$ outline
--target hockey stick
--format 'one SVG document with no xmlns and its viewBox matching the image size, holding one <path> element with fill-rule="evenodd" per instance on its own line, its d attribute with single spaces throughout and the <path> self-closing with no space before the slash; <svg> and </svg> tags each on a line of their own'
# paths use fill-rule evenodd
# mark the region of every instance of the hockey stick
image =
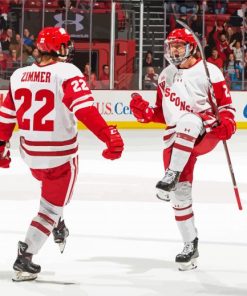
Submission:
<svg viewBox="0 0 247 296">
<path fill-rule="evenodd" d="M 211 97 L 210 99 L 209 97 L 210 104 L 218 122 L 219 123 L 220 123 L 220 119 L 219 114 L 217 103 L 209 72 L 207 64 L 206 59 L 202 45 L 199 39 L 193 31 L 187 24 L 182 21 L 177 19 L 176 22 L 178 23 L 190 32 L 193 36 L 196 41 L 202 57 L 204 67 L 209 84 L 209 89 Z M 234 189 L 235 195 L 239 210 L 243 210 L 240 198 L 239 192 L 234 173 L 230 156 L 226 140 L 223 140 L 223 144 L 226 156 L 229 169 Z"/>
</svg>

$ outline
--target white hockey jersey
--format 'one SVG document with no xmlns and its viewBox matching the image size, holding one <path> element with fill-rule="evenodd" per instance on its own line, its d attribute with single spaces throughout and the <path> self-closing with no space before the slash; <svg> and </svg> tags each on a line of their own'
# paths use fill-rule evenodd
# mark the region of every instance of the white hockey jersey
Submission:
<svg viewBox="0 0 247 296">
<path fill-rule="evenodd" d="M 154 108 L 155 116 L 154 114 L 155 121 L 160 122 L 164 121 L 168 127 L 164 139 L 167 139 L 166 146 L 170 146 L 173 142 L 175 134 L 175 129 L 177 122 L 182 115 L 189 112 L 197 113 L 198 115 L 202 117 L 205 128 L 216 123 L 216 120 L 213 115 L 210 103 L 209 83 L 207 78 L 202 60 L 200 60 L 190 68 L 186 69 L 179 69 L 175 66 L 171 64 L 162 71 L 159 77 L 157 90 L 156 107 Z M 211 63 L 207 63 L 219 111 L 227 110 L 230 112 L 234 113 L 234 108 L 231 107 L 231 97 L 223 75 L 219 68 Z M 212 114 L 212 117 L 203 115 L 208 112 Z"/>
<path fill-rule="evenodd" d="M 0 109 L 0 122 L 1 126 L 0 139 L 7 140 L 11 136 L 7 130 L 8 124 L 11 126 L 17 121 L 20 135 L 20 148 L 21 156 L 30 168 L 49 168 L 58 166 L 68 161 L 77 154 L 78 147 L 77 136 L 77 120 L 74 114 L 80 109 L 93 105 L 93 97 L 80 70 L 74 64 L 58 62 L 44 66 L 40 66 L 36 64 L 16 70 L 11 77 L 10 84 L 10 90 Z"/>
</svg>

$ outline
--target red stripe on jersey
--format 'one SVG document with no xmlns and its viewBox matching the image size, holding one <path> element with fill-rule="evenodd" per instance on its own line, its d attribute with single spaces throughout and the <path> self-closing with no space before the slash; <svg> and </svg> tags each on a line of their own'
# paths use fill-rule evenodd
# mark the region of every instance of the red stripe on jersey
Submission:
<svg viewBox="0 0 247 296">
<path fill-rule="evenodd" d="M 77 136 L 75 136 L 75 137 L 69 140 L 63 141 L 32 141 L 26 140 L 26 139 L 22 137 L 21 140 L 24 143 L 31 146 L 64 146 L 68 145 L 73 144 L 77 141 Z"/>
<path fill-rule="evenodd" d="M 194 143 L 196 140 L 196 138 L 186 134 L 182 133 L 177 133 L 177 137 L 183 139 L 187 141 L 192 142 Z"/>
<path fill-rule="evenodd" d="M 40 223 L 35 221 L 32 221 L 31 223 L 31 227 L 32 226 L 36 228 L 48 236 L 50 235 L 50 231 Z"/>
<path fill-rule="evenodd" d="M 1 116 L 8 119 L 15 119 L 16 117 L 17 116 L 10 115 L 6 113 L 4 113 L 0 111 L 0 116 Z"/>
<path fill-rule="evenodd" d="M 167 126 L 166 130 L 172 129 L 176 127 L 176 125 L 172 125 L 174 126 Z"/>
<path fill-rule="evenodd" d="M 170 139 L 175 133 L 176 132 L 169 134 L 170 135 L 165 135 L 163 138 L 164 141 Z"/>
<path fill-rule="evenodd" d="M 53 220 L 48 216 L 40 212 L 38 212 L 38 215 L 45 220 L 51 225 L 53 226 L 55 223 L 55 221 Z"/>
<path fill-rule="evenodd" d="M 66 204 L 68 204 L 72 196 L 74 188 L 75 182 L 77 178 L 78 170 L 78 156 L 73 159 L 73 164 L 75 168 L 74 172 L 73 179 L 71 187 Z"/>
<path fill-rule="evenodd" d="M 35 156 L 62 156 L 71 155 L 77 152 L 78 150 L 78 146 L 72 149 L 61 151 L 33 151 L 27 150 L 21 143 L 21 147 L 28 155 Z"/>
<path fill-rule="evenodd" d="M 185 210 L 188 209 L 192 207 L 192 204 L 184 208 L 177 208 L 173 207 L 174 210 L 179 211 Z"/>
<path fill-rule="evenodd" d="M 189 219 L 193 217 L 193 213 L 190 214 L 182 216 L 175 216 L 176 221 L 184 221 Z"/>
<path fill-rule="evenodd" d="M 174 143 L 174 146 L 173 147 L 180 150 L 187 152 L 190 152 L 194 149 L 193 148 L 187 147 L 183 145 L 177 144 L 179 143 Z"/>
</svg>

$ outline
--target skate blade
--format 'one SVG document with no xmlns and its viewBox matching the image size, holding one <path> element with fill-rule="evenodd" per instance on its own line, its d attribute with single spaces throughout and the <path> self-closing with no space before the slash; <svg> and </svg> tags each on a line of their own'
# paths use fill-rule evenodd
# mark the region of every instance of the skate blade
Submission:
<svg viewBox="0 0 247 296">
<path fill-rule="evenodd" d="M 156 195 L 157 198 L 163 201 L 169 202 L 170 201 L 170 197 L 169 192 L 161 190 L 162 189 L 158 189 L 158 191 Z"/>
<path fill-rule="evenodd" d="M 66 244 L 66 240 L 65 240 L 62 242 L 58 243 L 59 249 L 61 253 L 61 255 L 64 251 Z"/>
<path fill-rule="evenodd" d="M 12 281 L 16 282 L 27 281 L 31 281 L 36 279 L 38 275 L 39 274 L 34 274 L 26 272 L 20 271 L 15 271 L 13 278 L 12 276 Z"/>
<path fill-rule="evenodd" d="M 196 258 L 192 259 L 191 260 L 191 261 L 183 263 L 179 262 L 179 266 L 178 270 L 181 271 L 185 271 L 192 270 L 197 268 L 197 262 Z"/>
</svg>

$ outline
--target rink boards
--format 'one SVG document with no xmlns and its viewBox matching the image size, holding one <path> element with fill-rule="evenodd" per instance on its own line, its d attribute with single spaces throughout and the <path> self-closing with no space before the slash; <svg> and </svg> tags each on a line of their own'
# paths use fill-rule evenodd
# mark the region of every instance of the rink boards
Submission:
<svg viewBox="0 0 247 296">
<path fill-rule="evenodd" d="M 154 124 L 156 123 L 142 124 L 137 122 L 131 112 L 129 107 L 129 103 L 131 96 L 134 91 L 104 90 L 94 90 L 93 93 L 95 100 L 94 104 L 97 108 L 100 113 L 105 119 L 109 124 L 116 124 L 120 128 L 162 128 L 165 126 L 162 124 Z M 241 92 L 231 92 L 234 107 L 236 108 L 236 115 L 237 127 L 240 129 L 247 129 L 247 94 L 246 90 Z M 151 106 L 154 106 L 155 102 L 156 92 L 154 91 L 136 91 L 142 95 L 145 100 L 149 101 Z M 0 105 L 6 95 L 7 91 L 3 89 L 0 93 Z M 83 124 L 79 123 L 79 128 L 81 129 L 85 128 Z"/>
</svg>

